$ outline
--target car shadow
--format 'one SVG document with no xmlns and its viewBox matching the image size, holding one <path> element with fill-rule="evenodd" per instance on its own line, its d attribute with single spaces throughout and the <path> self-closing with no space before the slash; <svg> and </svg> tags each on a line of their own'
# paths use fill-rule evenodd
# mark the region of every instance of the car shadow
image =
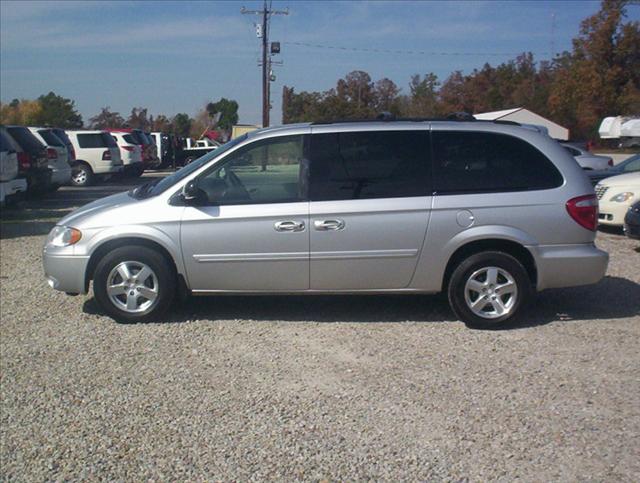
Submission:
<svg viewBox="0 0 640 483">
<path fill-rule="evenodd" d="M 457 319 L 450 308 L 444 294 L 433 295 L 350 295 L 284 296 L 280 295 L 260 296 L 204 296 L 190 297 L 187 303 L 177 305 L 160 323 L 181 323 L 200 320 L 252 320 L 262 322 L 378 323 L 393 322 L 429 323 L 453 321 Z M 640 314 L 640 284 L 620 277 L 606 277 L 596 285 L 566 289 L 547 290 L 537 295 L 519 322 L 508 329 L 510 330 L 539 326 L 559 321 L 585 321 L 626 318 Z M 83 309 L 87 314 L 106 315 L 97 305 L 94 298 L 85 300 Z"/>
<path fill-rule="evenodd" d="M 14 206 L 3 208 L 0 217 L 0 239 L 8 239 L 26 236 L 33 236 L 46 235 L 57 222 L 79 207 L 101 198 L 129 190 L 139 185 L 165 176 L 158 174 L 150 174 L 140 178 L 116 178 L 105 183 L 83 188 L 66 186 L 61 188 L 55 192 L 46 194 L 40 198 L 23 200 Z"/>
</svg>

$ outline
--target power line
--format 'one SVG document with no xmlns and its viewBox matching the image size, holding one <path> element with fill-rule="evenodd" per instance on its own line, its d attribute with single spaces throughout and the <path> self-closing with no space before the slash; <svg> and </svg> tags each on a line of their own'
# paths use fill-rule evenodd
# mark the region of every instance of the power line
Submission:
<svg viewBox="0 0 640 483">
<path fill-rule="evenodd" d="M 323 44 L 319 44 L 304 42 L 286 41 L 282 44 L 315 48 L 337 50 L 358 52 L 379 53 L 399 54 L 420 55 L 443 56 L 516 56 L 522 54 L 524 51 L 516 52 L 451 52 L 415 50 L 391 49 L 349 47 Z M 537 55 L 549 55 L 549 52 L 531 52 Z"/>
</svg>

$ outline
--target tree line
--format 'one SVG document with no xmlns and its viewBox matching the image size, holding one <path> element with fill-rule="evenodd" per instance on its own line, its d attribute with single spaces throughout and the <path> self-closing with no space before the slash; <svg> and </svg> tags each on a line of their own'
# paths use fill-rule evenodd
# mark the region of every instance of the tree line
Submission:
<svg viewBox="0 0 640 483">
<path fill-rule="evenodd" d="M 108 106 L 101 108 L 100 112 L 84 123 L 81 115 L 77 112 L 74 101 L 57 95 L 53 91 L 34 100 L 22 99 L 15 99 L 6 104 L 0 103 L 0 123 L 11 125 L 42 126 L 52 126 L 70 129 L 88 128 L 93 129 L 120 128 L 132 128 L 173 134 L 180 137 L 200 138 L 205 131 L 213 129 L 230 132 L 232 126 L 238 122 L 238 102 L 224 98 L 216 102 L 208 102 L 193 118 L 185 113 L 179 113 L 171 117 L 161 114 L 154 116 L 145 107 L 134 107 L 126 118 Z"/>
<path fill-rule="evenodd" d="M 516 107 L 525 107 L 570 129 L 573 138 L 596 138 L 599 122 L 607 116 L 640 114 L 640 22 L 627 20 L 626 0 L 604 0 L 599 11 L 582 22 L 578 36 L 573 39 L 571 52 L 566 51 L 549 61 L 536 62 L 532 53 L 524 53 L 495 67 L 487 64 L 467 75 L 455 70 L 442 83 L 434 73 L 411 76 L 406 95 L 391 79 L 383 78 L 374 82 L 367 72 L 353 71 L 337 81 L 336 87 L 323 92 L 295 92 L 293 87 L 284 86 L 282 103 L 283 123 L 345 119 L 371 118 L 384 111 L 403 117 L 441 117 L 453 112 L 477 113 Z"/>
</svg>

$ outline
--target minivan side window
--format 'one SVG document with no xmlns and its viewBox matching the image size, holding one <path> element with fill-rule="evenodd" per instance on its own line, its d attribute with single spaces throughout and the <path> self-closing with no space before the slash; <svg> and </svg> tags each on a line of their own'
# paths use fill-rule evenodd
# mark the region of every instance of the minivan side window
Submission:
<svg viewBox="0 0 640 483">
<path fill-rule="evenodd" d="M 432 138 L 434 157 L 433 163 L 434 177 L 434 189 L 437 194 L 490 192 L 503 191 L 521 191 L 549 189 L 562 185 L 563 181 L 562 175 L 548 158 L 532 145 L 523 140 L 509 135 L 486 132 L 452 131 L 432 131 Z"/>
<path fill-rule="evenodd" d="M 205 192 L 210 203 L 218 205 L 280 203 L 302 201 L 306 199 L 305 184 L 307 164 L 304 160 L 304 137 L 299 135 L 270 138 L 254 142 L 235 151 L 209 172 L 198 178 L 198 187 Z"/>
<path fill-rule="evenodd" d="M 311 201 L 411 197 L 431 195 L 429 165 L 428 132 L 420 130 L 404 130 L 402 131 L 372 131 L 313 134 L 311 138 L 311 171 L 309 194 Z"/>
</svg>

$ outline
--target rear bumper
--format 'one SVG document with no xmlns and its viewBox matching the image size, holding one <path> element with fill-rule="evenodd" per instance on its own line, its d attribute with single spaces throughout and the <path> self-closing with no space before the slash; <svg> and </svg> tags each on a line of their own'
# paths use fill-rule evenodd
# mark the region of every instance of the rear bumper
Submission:
<svg viewBox="0 0 640 483">
<path fill-rule="evenodd" d="M 44 273 L 48 283 L 53 289 L 71 293 L 85 294 L 87 291 L 85 280 L 86 269 L 89 261 L 89 256 L 73 256 L 53 255 L 44 250 L 43 258 Z"/>
<path fill-rule="evenodd" d="M 6 199 L 11 197 L 16 194 L 27 190 L 27 181 L 23 178 L 18 178 L 8 181 L 0 182 L 0 202 L 5 202 Z"/>
<path fill-rule="evenodd" d="M 556 288 L 586 285 L 597 283 L 604 277 L 608 264 L 609 257 L 608 253 L 598 249 L 594 244 L 578 244 L 574 245 L 554 245 L 532 246 L 527 247 L 533 255 L 536 263 L 537 273 L 537 291 L 551 288 Z"/>
<path fill-rule="evenodd" d="M 110 161 L 100 161 L 95 163 L 92 167 L 94 171 L 94 174 L 113 174 L 121 172 L 124 170 L 124 166 L 122 163 L 116 164 Z"/>
<path fill-rule="evenodd" d="M 72 173 L 71 167 L 69 165 L 68 168 L 54 169 L 52 171 L 52 177 L 51 182 L 56 185 L 62 185 L 66 184 L 70 181 Z"/>
</svg>

